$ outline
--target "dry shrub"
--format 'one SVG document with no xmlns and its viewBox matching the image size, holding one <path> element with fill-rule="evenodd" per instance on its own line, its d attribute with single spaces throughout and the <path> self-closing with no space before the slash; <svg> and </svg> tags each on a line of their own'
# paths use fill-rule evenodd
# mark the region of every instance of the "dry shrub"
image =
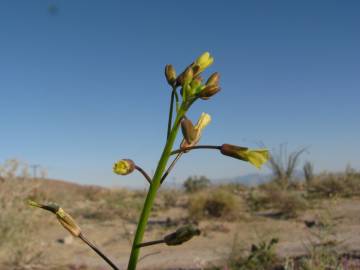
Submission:
<svg viewBox="0 0 360 270">
<path fill-rule="evenodd" d="M 7 178 L 0 182 L 0 251 L 0 260 L 3 265 L 4 269 L 35 269 L 43 265 L 43 259 L 41 251 L 39 249 L 38 240 L 31 237 L 32 233 L 37 229 L 38 223 L 37 216 L 29 208 L 26 202 L 26 198 L 31 194 L 32 186 L 28 181 L 17 179 Z"/>
<path fill-rule="evenodd" d="M 301 156 L 306 150 L 306 148 L 302 148 L 294 151 L 288 154 L 286 143 L 279 146 L 278 151 L 275 150 L 271 153 L 269 161 L 269 166 L 273 174 L 273 181 L 275 182 L 284 189 L 288 188 L 292 181 Z"/>
<path fill-rule="evenodd" d="M 277 195 L 279 196 L 274 198 L 273 203 L 273 207 L 278 210 L 282 217 L 285 218 L 293 218 L 297 217 L 300 212 L 306 210 L 306 209 L 308 205 L 306 201 L 302 196 L 302 195 L 296 192 L 286 192 L 282 192 Z"/>
<path fill-rule="evenodd" d="M 159 192 L 159 205 L 158 205 L 160 210 L 172 208 L 177 206 L 178 200 L 181 196 L 182 192 L 180 190 L 174 189 L 164 189 Z"/>
<path fill-rule="evenodd" d="M 321 174 L 314 179 L 311 184 L 309 184 L 307 188 L 309 193 L 311 197 L 329 197 L 336 196 L 343 197 L 360 196 L 360 173 L 355 171 L 348 167 L 344 173 L 325 173 Z"/>
<path fill-rule="evenodd" d="M 93 219 L 99 221 L 113 220 L 117 218 L 121 218 L 127 220 L 131 222 L 135 222 L 138 215 L 140 213 L 144 198 L 136 191 L 129 191 L 122 189 L 114 189 L 102 192 L 102 198 L 95 201 L 73 201 L 76 205 L 73 211 L 74 216 L 78 216 L 87 219 Z M 92 194 L 91 196 L 88 192 L 86 196 L 92 198 Z M 96 193 L 99 192 L 95 189 Z"/>
<path fill-rule="evenodd" d="M 292 218 L 297 217 L 300 212 L 306 209 L 308 205 L 302 193 L 294 190 L 284 190 L 274 182 L 272 182 L 265 185 L 262 185 L 261 188 L 255 189 L 250 190 L 246 198 L 247 205 L 251 211 L 257 211 L 267 209 L 271 209 L 276 211 L 276 215 L 285 218 Z"/>
<path fill-rule="evenodd" d="M 207 217 L 216 218 L 221 218 L 225 219 L 230 220 L 236 219 L 238 217 L 243 204 L 240 198 L 232 193 L 223 189 L 219 188 L 213 188 L 205 191 L 199 192 L 192 194 L 189 198 L 189 214 L 191 218 L 199 219 Z"/>
</svg>

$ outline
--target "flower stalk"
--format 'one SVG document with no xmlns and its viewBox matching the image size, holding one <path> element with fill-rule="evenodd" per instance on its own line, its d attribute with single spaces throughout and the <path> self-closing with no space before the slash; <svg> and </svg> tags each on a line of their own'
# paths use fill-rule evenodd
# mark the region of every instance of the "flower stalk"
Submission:
<svg viewBox="0 0 360 270">
<path fill-rule="evenodd" d="M 142 241 L 148 220 L 156 195 L 161 183 L 161 179 L 163 175 L 173 147 L 180 125 L 180 121 L 186 112 L 186 108 L 183 103 L 181 106 L 177 115 L 163 151 L 149 189 L 144 204 L 140 217 L 135 235 L 130 256 L 128 266 L 128 270 L 135 270 L 140 252 L 139 245 Z"/>
</svg>

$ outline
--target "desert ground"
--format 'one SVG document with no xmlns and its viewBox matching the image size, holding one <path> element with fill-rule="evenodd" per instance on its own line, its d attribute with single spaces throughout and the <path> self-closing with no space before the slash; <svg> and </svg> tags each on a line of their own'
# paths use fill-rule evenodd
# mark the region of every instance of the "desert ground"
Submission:
<svg viewBox="0 0 360 270">
<path fill-rule="evenodd" d="M 247 187 L 237 184 L 197 186 L 189 189 L 162 189 L 157 198 L 145 235 L 145 241 L 158 240 L 185 224 L 193 224 L 201 230 L 202 234 L 179 246 L 154 245 L 142 248 L 138 269 L 321 269 L 360 269 L 360 174 L 355 171 L 338 174 L 325 174 L 318 176 L 310 182 L 291 182 L 285 187 L 274 181 L 255 187 Z M 28 205 L 26 200 L 31 199 L 41 203 L 55 202 L 73 216 L 86 236 L 119 265 L 120 269 L 125 270 L 137 221 L 147 190 L 110 189 L 94 186 L 83 186 L 65 181 L 14 177 L 0 179 L 0 269 L 110 269 L 108 265 L 80 240 L 71 236 L 59 223 L 52 213 Z"/>
</svg>

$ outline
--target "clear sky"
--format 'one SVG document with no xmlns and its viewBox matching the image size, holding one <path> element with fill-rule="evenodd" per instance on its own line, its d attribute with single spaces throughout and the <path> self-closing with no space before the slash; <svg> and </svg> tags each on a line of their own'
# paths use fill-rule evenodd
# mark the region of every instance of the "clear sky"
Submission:
<svg viewBox="0 0 360 270">
<path fill-rule="evenodd" d="M 199 101 L 193 107 L 189 115 L 195 122 L 202 111 L 212 115 L 213 120 L 203 134 L 202 143 L 211 144 L 232 143 L 253 147 L 262 142 L 271 149 L 285 142 L 290 150 L 305 146 L 310 147 L 302 159 L 313 161 L 317 171 L 325 170 L 332 171 L 343 170 L 348 163 L 360 170 L 360 139 L 360 1 L 216 1 L 21 1 L 9 0 L 0 2 L 0 163 L 11 157 L 46 167 L 50 177 L 90 184 L 111 185 L 146 186 L 139 173 L 123 178 L 112 174 L 112 163 L 119 158 L 132 158 L 150 173 L 154 170 L 164 144 L 170 90 L 163 76 L 164 65 L 171 62 L 179 72 L 205 50 L 215 57 L 215 62 L 208 72 L 220 71 L 222 91 L 209 101 Z M 190 153 L 179 162 L 170 181 L 180 182 L 188 175 L 205 175 L 211 178 L 228 178 L 257 171 L 248 164 L 223 157 L 216 153 L 203 150 Z M 49 9 L 54 4 L 58 11 Z"/>
</svg>

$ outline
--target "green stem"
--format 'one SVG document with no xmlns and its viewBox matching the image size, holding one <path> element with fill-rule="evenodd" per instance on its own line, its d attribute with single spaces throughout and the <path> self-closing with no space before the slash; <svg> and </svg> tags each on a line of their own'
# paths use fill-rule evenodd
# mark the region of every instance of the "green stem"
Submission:
<svg viewBox="0 0 360 270">
<path fill-rule="evenodd" d="M 176 117 L 175 121 L 168 138 L 160 159 L 158 163 L 157 168 L 154 175 L 146 198 L 144 204 L 138 224 L 133 243 L 128 266 L 128 270 L 135 270 L 136 268 L 140 250 L 138 246 L 142 241 L 148 220 L 161 180 L 163 174 L 170 156 L 171 151 L 180 125 L 180 121 L 186 112 L 186 107 L 182 104 Z"/>
</svg>

